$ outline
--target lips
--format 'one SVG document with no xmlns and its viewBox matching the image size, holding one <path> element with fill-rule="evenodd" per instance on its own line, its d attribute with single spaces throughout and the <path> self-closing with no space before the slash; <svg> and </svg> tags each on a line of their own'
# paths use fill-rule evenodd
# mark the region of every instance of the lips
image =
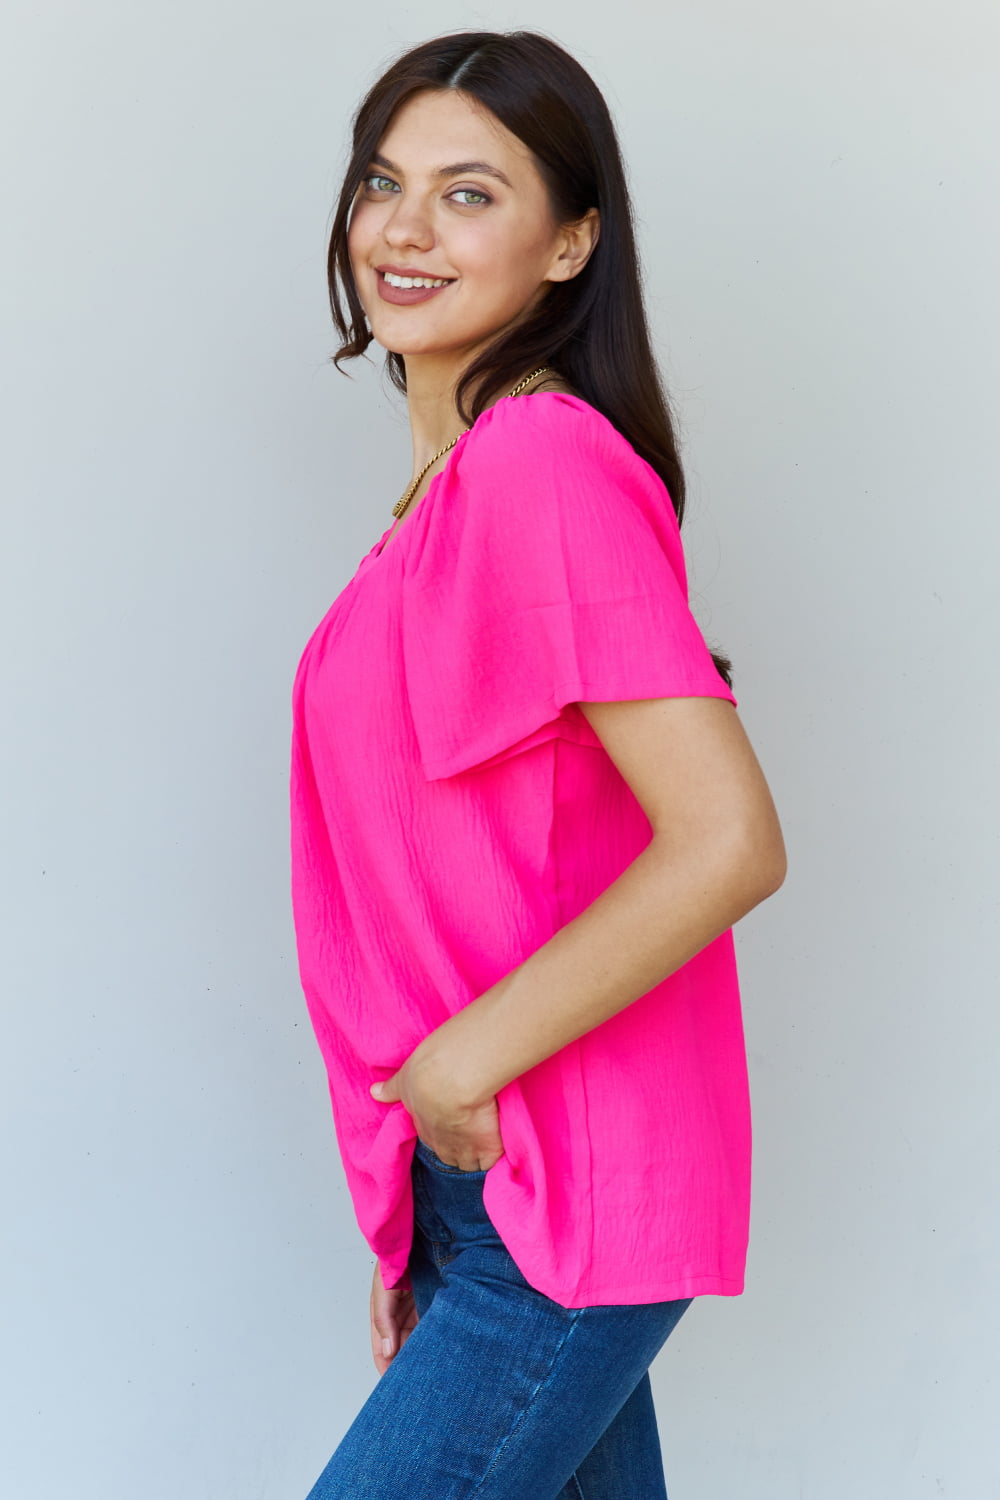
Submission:
<svg viewBox="0 0 1000 1500">
<path fill-rule="evenodd" d="M 427 274 L 411 269 L 399 269 L 389 266 L 375 268 L 377 273 L 376 279 L 379 296 L 384 301 L 397 306 L 408 306 L 425 302 L 447 291 L 454 281 L 450 279 L 445 286 L 429 288 L 425 287 L 399 288 L 390 285 L 385 278 L 386 269 L 396 275 L 423 276 Z"/>
</svg>

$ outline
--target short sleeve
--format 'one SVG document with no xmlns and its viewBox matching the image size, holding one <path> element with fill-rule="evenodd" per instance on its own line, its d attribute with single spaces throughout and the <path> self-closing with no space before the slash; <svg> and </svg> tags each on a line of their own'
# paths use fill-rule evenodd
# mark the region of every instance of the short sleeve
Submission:
<svg viewBox="0 0 1000 1500">
<path fill-rule="evenodd" d="M 737 702 L 718 671 L 688 604 L 684 556 L 675 512 L 663 481 L 607 419 L 579 398 L 547 391 L 502 400 L 484 412 L 463 439 L 433 498 L 433 510 L 407 555 L 401 606 L 406 684 L 423 773 L 430 781 L 468 771 L 557 735 L 600 745 L 584 716 L 572 707 L 579 702 L 711 695 Z"/>
</svg>

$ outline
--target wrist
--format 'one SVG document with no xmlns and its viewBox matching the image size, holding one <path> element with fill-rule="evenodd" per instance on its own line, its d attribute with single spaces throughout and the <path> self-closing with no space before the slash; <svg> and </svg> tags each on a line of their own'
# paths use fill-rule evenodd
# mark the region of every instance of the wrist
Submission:
<svg viewBox="0 0 1000 1500">
<path fill-rule="evenodd" d="M 499 1086 L 490 1076 L 471 1041 L 468 1013 L 468 1006 L 426 1036 L 412 1054 L 411 1063 L 435 1098 L 446 1100 L 454 1107 L 461 1110 L 473 1110 L 492 1100 Z"/>
</svg>

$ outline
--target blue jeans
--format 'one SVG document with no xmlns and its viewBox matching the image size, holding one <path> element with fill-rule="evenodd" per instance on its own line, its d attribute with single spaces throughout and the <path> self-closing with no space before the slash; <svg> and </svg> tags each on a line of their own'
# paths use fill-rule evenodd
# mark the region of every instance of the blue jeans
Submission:
<svg viewBox="0 0 1000 1500">
<path fill-rule="evenodd" d="M 414 1235 L 409 1267 L 419 1322 L 380 1379 L 306 1500 L 667 1500 L 648 1367 L 693 1299 L 634 1305 L 603 1305 L 566 1309 L 529 1286 L 484 1211 L 482 1171 L 465 1171 L 446 1164 L 418 1137 L 413 1155 Z"/>
</svg>

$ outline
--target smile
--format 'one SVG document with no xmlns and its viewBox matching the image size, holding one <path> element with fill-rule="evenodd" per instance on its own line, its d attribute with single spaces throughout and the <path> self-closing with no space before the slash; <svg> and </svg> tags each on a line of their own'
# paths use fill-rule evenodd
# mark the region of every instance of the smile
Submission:
<svg viewBox="0 0 1000 1500">
<path fill-rule="evenodd" d="M 406 289 L 416 287 L 434 288 L 449 284 L 450 280 L 445 278 L 434 279 L 399 275 L 389 272 L 381 272 L 385 279 L 391 285 L 401 289 Z"/>
<path fill-rule="evenodd" d="M 397 273 L 377 271 L 376 276 L 378 294 L 381 300 L 397 306 L 408 306 L 425 302 L 440 295 L 453 283 L 454 279 L 435 278 L 415 276 L 405 276 Z"/>
</svg>

